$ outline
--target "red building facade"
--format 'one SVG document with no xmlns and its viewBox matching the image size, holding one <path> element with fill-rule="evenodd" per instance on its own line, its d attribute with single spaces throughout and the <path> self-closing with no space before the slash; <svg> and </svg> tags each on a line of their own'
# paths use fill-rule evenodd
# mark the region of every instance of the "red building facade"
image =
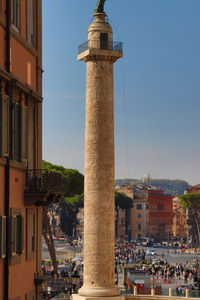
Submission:
<svg viewBox="0 0 200 300">
<path fill-rule="evenodd" d="M 152 190 L 148 190 L 149 210 L 149 217 L 148 236 L 154 238 L 155 241 L 160 241 L 171 240 L 173 235 L 173 205 L 172 196 L 170 195 L 164 195 L 164 193 L 162 190 L 158 190 L 150 189 Z"/>
</svg>

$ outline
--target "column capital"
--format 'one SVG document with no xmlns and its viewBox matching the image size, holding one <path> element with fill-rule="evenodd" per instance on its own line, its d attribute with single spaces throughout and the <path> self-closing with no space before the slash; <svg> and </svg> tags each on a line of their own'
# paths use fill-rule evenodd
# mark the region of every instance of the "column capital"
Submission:
<svg viewBox="0 0 200 300">
<path fill-rule="evenodd" d="M 77 59 L 85 62 L 92 61 L 109 61 L 115 63 L 118 59 L 122 57 L 123 55 L 122 51 L 105 50 L 93 49 L 89 49 L 79 54 Z"/>
</svg>

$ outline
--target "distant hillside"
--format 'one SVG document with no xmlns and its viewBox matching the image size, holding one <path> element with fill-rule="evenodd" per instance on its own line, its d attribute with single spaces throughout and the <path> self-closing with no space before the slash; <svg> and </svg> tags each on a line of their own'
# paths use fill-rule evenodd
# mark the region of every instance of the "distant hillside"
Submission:
<svg viewBox="0 0 200 300">
<path fill-rule="evenodd" d="M 190 186 L 186 181 L 180 180 L 159 179 L 151 179 L 151 185 L 159 188 L 163 190 L 165 194 L 177 195 L 181 195 L 184 194 L 185 189 L 189 187 Z M 116 185 L 125 185 L 132 184 L 137 185 L 141 184 L 141 180 L 137 179 L 118 179 L 115 181 Z"/>
</svg>

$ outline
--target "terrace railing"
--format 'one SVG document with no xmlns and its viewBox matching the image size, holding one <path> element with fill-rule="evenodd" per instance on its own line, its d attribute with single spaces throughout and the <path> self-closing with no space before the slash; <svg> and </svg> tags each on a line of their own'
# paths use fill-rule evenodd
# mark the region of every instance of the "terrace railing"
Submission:
<svg viewBox="0 0 200 300">
<path fill-rule="evenodd" d="M 61 198 L 63 193 L 62 190 L 62 175 L 59 173 L 46 170 L 42 169 L 34 169 L 30 170 L 26 170 L 26 181 L 24 195 L 26 196 L 24 197 L 26 205 L 45 205 L 45 203 L 49 202 L 59 201 Z"/>
<path fill-rule="evenodd" d="M 98 39 L 100 40 L 90 40 L 82 44 L 78 47 L 78 54 L 79 54 L 89 49 L 103 50 L 118 51 L 123 51 L 123 44 L 122 42 L 118 42 L 112 41 L 110 42 L 106 40 L 102 40 Z"/>
<path fill-rule="evenodd" d="M 27 170 L 26 173 L 26 185 L 25 190 L 34 191 L 42 191 L 61 192 L 62 190 L 62 176 L 60 173 L 48 171 L 49 170 L 39 169 L 35 169 L 31 170 Z"/>
</svg>

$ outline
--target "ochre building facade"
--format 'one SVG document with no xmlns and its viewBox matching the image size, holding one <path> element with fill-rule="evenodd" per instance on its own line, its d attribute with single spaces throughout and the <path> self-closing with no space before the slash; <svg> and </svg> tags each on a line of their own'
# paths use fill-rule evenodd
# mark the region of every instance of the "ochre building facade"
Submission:
<svg viewBox="0 0 200 300">
<path fill-rule="evenodd" d="M 0 299 L 19 300 L 29 300 L 42 299 L 40 294 L 41 272 L 41 259 L 42 209 L 41 205 L 55 197 L 48 188 L 48 184 L 44 187 L 42 163 L 42 69 L 41 0 L 0 0 Z M 52 181 L 52 175 L 46 179 L 46 183 Z"/>
<path fill-rule="evenodd" d="M 133 199 L 133 206 L 130 210 L 130 235 L 131 239 L 136 239 L 142 237 L 147 237 L 155 240 L 156 241 L 163 241 L 172 239 L 173 235 L 173 213 L 172 196 L 163 194 L 165 193 L 162 190 L 148 186 L 128 186 L 122 186 L 117 189 L 117 191 L 126 195 Z"/>
</svg>

